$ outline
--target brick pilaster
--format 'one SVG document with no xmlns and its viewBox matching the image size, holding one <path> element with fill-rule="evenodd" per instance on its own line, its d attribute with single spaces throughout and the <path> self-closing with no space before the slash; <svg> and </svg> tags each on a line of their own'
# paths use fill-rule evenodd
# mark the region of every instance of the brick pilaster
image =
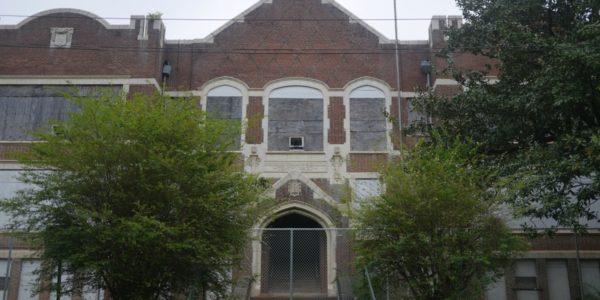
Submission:
<svg viewBox="0 0 600 300">
<path fill-rule="evenodd" d="M 264 139 L 264 131 L 262 127 L 262 121 L 264 117 L 264 106 L 262 103 L 262 97 L 249 97 L 249 101 L 246 113 L 248 121 L 248 124 L 246 132 L 246 143 L 251 144 L 261 144 Z"/>
<path fill-rule="evenodd" d="M 343 104 L 343 97 L 330 97 L 330 103 L 328 109 L 329 125 L 330 123 L 328 134 L 328 142 L 331 144 L 344 144 L 346 140 L 345 128 L 344 127 L 345 111 L 345 107 Z"/>
</svg>

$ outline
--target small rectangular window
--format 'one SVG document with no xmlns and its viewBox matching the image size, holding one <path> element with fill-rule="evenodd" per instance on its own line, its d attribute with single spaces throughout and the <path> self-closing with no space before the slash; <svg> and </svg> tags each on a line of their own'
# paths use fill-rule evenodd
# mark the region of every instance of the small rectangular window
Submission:
<svg viewBox="0 0 600 300">
<path fill-rule="evenodd" d="M 292 150 L 303 150 L 304 148 L 304 138 L 302 137 L 289 137 L 289 149 Z"/>
</svg>

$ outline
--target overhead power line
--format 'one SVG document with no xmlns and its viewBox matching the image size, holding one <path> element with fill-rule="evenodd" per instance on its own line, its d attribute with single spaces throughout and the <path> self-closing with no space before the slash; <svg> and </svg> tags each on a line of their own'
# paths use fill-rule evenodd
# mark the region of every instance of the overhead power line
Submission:
<svg viewBox="0 0 600 300">
<path fill-rule="evenodd" d="M 276 55 L 281 55 L 285 54 L 292 55 L 335 55 L 354 54 L 395 55 L 395 48 L 387 49 L 345 48 L 305 48 L 301 49 L 283 48 L 269 48 L 265 49 L 253 48 L 234 48 L 230 49 L 210 48 L 195 48 L 191 45 L 181 44 L 181 46 L 191 46 L 182 48 L 177 44 L 172 44 L 172 47 L 159 48 L 157 47 L 127 47 L 109 46 L 95 47 L 73 46 L 69 48 L 51 48 L 55 51 L 66 51 L 73 50 L 88 51 L 111 52 L 131 52 L 154 53 L 163 52 L 176 53 L 213 54 L 250 54 L 261 55 L 265 54 Z M 47 44 L 0 44 L 0 48 L 37 49 L 50 49 Z M 445 48 L 430 48 L 427 44 L 425 48 L 399 49 L 399 52 L 410 53 L 429 53 L 443 50 Z"/>
<path fill-rule="evenodd" d="M 257 21 L 280 22 L 297 22 L 301 21 L 322 22 L 337 22 L 360 21 L 394 21 L 394 18 L 315 18 L 230 18 L 232 19 L 224 18 L 167 18 L 161 17 L 160 20 L 167 21 Z M 90 19 L 117 20 L 130 20 L 130 17 L 105 17 L 79 16 L 75 15 L 71 16 L 42 15 L 44 16 L 37 16 L 39 18 L 72 19 Z M 432 18 L 398 18 L 397 21 L 430 21 Z M 34 15 L 23 15 L 1 14 L 0 17 L 7 17 L 22 18 L 37 17 Z"/>
</svg>

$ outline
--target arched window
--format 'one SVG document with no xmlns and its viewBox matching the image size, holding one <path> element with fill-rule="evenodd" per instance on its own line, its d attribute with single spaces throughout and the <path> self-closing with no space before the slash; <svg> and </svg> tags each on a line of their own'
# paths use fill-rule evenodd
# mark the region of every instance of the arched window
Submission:
<svg viewBox="0 0 600 300">
<path fill-rule="evenodd" d="M 206 112 L 210 115 L 216 118 L 228 120 L 241 123 L 242 113 L 242 93 L 240 90 L 229 85 L 222 85 L 212 89 L 208 93 L 206 101 Z M 236 147 L 240 145 L 241 136 L 237 136 L 235 143 Z"/>
<path fill-rule="evenodd" d="M 206 108 L 207 113 L 215 117 L 225 119 L 234 119 L 241 120 L 242 114 L 242 93 L 238 89 L 228 85 L 224 85 L 211 89 L 207 95 Z"/>
<path fill-rule="evenodd" d="M 273 151 L 286 151 L 290 150 L 299 151 L 323 151 L 323 94 L 319 90 L 303 86 L 289 86 L 273 90 L 269 95 L 268 116 L 269 116 L 268 127 L 268 150 Z"/>
<path fill-rule="evenodd" d="M 387 128 L 385 102 L 385 93 L 376 87 L 366 85 L 355 89 L 351 92 L 349 101 L 350 105 L 350 146 L 352 151 L 385 151 L 387 143 Z"/>
</svg>

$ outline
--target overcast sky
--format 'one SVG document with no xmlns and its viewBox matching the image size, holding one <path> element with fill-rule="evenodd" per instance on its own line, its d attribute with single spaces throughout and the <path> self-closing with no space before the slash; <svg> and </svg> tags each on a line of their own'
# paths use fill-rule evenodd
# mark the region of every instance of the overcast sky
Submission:
<svg viewBox="0 0 600 300">
<path fill-rule="evenodd" d="M 44 10 L 59 8 L 75 8 L 89 11 L 106 19 L 110 24 L 129 24 L 128 18 L 132 15 L 143 15 L 154 12 L 161 12 L 165 19 L 232 19 L 259 0 L 105 0 L 101 1 L 95 0 L 0 0 L 0 24 L 15 24 L 24 19 L 7 15 L 31 15 Z M 389 19 L 387 20 L 365 20 L 369 24 L 388 38 L 393 39 L 394 35 L 393 19 L 393 0 L 337 0 L 337 2 L 362 19 Z M 430 19 L 432 15 L 460 15 L 460 11 L 453 0 L 397 0 L 398 19 Z M 203 38 L 227 21 L 173 20 L 165 20 L 167 39 L 186 39 Z M 399 40 L 424 40 L 428 38 L 427 30 L 429 21 L 425 20 L 398 20 Z"/>
</svg>

